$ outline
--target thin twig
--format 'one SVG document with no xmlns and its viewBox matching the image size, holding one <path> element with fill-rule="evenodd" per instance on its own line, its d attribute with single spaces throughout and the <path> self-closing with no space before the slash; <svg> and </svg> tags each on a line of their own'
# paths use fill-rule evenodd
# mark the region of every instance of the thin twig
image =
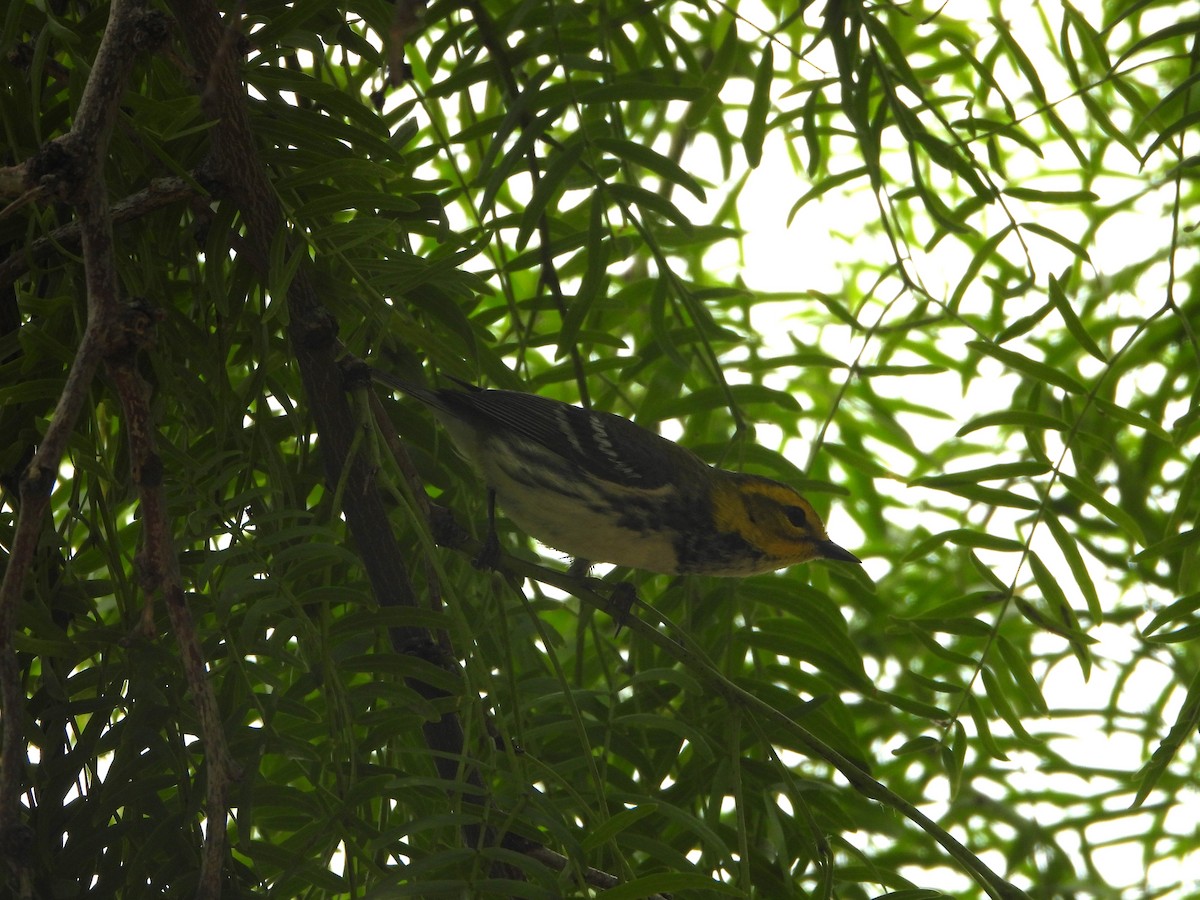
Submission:
<svg viewBox="0 0 1200 900">
<path fill-rule="evenodd" d="M 172 176 L 153 180 L 148 187 L 112 204 L 110 210 L 110 221 L 115 225 L 134 220 L 173 203 L 202 196 L 195 183 L 181 177 Z M 4 291 L 35 264 L 61 253 L 62 249 L 75 249 L 82 241 L 80 223 L 73 221 L 57 228 L 20 249 L 0 263 L 0 291 Z"/>
</svg>

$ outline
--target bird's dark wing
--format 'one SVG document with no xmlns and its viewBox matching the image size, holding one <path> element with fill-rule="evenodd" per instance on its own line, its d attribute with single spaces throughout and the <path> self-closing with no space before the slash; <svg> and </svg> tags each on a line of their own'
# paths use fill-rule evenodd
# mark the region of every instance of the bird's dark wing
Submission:
<svg viewBox="0 0 1200 900">
<path fill-rule="evenodd" d="M 621 485 L 651 490 L 678 479 L 679 468 L 706 465 L 691 452 L 617 415 L 589 410 L 535 395 L 501 390 L 477 390 L 473 391 L 437 391 L 438 399 L 450 413 L 474 418 L 478 424 L 498 429 L 507 429 L 539 443 L 596 477 Z"/>
</svg>

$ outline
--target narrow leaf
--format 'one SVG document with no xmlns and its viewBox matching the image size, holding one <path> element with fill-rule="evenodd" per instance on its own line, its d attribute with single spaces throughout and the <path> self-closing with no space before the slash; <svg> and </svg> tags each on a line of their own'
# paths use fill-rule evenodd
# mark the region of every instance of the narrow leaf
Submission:
<svg viewBox="0 0 1200 900">
<path fill-rule="evenodd" d="M 1087 332 L 1064 293 L 1059 279 L 1051 275 L 1049 280 L 1048 291 L 1050 300 L 1063 319 L 1068 330 L 1082 348 L 1094 357 L 1102 362 L 1108 362 L 1107 357 Z"/>
<path fill-rule="evenodd" d="M 1004 480 L 1033 477 L 1044 474 L 1050 470 L 1050 466 L 1037 461 L 1023 461 L 1011 463 L 1005 463 L 959 472 L 927 477 L 919 480 L 922 484 L 939 485 L 962 483 L 975 483 L 996 480 Z"/>
<path fill-rule="evenodd" d="M 656 812 L 659 804 L 652 802 L 647 802 L 630 809 L 626 809 L 614 815 L 607 820 L 597 825 L 589 827 L 580 844 L 581 848 L 586 851 L 596 850 L 609 840 L 642 819 Z"/>
<path fill-rule="evenodd" d="M 816 184 L 808 191 L 793 205 L 788 214 L 786 222 L 789 226 L 800 209 L 809 202 L 842 185 L 867 175 L 869 171 L 867 167 L 859 166 L 829 177 Z"/>
<path fill-rule="evenodd" d="M 1040 687 L 1030 668 L 1029 659 L 1009 640 L 1002 635 L 998 635 L 996 644 L 1005 666 L 1020 688 L 1023 695 L 1040 714 L 1048 714 L 1049 709 Z"/>
<path fill-rule="evenodd" d="M 757 168 L 762 160 L 762 149 L 765 136 L 767 115 L 770 107 L 770 90 L 774 74 L 773 55 L 773 42 L 767 40 L 755 75 L 753 91 L 747 110 L 747 117 L 743 137 L 743 146 L 750 168 Z"/>
<path fill-rule="evenodd" d="M 967 346 L 999 361 L 1010 368 L 1023 373 L 1036 381 L 1055 385 L 1072 393 L 1085 394 L 1086 390 L 1083 385 L 1062 370 L 1028 357 L 1016 351 L 985 341 L 969 341 Z"/>
<path fill-rule="evenodd" d="M 1200 591 L 1181 598 L 1158 612 L 1142 632 L 1143 636 L 1148 636 L 1169 622 L 1176 621 L 1188 621 L 1200 607 Z"/>
<path fill-rule="evenodd" d="M 967 529 L 954 529 L 927 538 L 911 549 L 902 558 L 903 562 L 921 558 L 947 542 L 962 546 L 993 550 L 1004 552 L 1020 552 L 1024 550 L 1024 545 L 1014 540 Z"/>
<path fill-rule="evenodd" d="M 1128 59 L 1146 48 L 1158 43 L 1171 40 L 1178 37 L 1191 35 L 1200 32 L 1200 21 L 1194 17 L 1186 17 L 1180 21 L 1167 26 L 1137 41 L 1122 54 L 1113 66 L 1118 67 Z"/>
<path fill-rule="evenodd" d="M 999 412 L 986 414 L 970 421 L 957 432 L 957 436 L 961 437 L 983 428 L 997 426 L 1011 426 L 1041 430 L 1069 431 L 1069 425 L 1060 419 L 1046 414 L 1022 410 L 1007 410 Z"/>
<path fill-rule="evenodd" d="M 979 248 L 973 256 L 957 285 L 948 303 L 950 309 L 956 309 L 968 288 L 976 282 L 976 277 L 984 264 L 993 258 L 996 250 L 999 245 L 1014 227 L 1010 224 L 1001 229 L 986 240 Z"/>
<path fill-rule="evenodd" d="M 1008 757 L 1003 752 L 991 734 L 990 719 L 976 696 L 968 693 L 967 700 L 968 709 L 976 727 L 978 740 L 988 754 L 998 760 L 1007 761 Z"/>
<path fill-rule="evenodd" d="M 1090 674 L 1092 662 L 1086 637 L 1080 627 L 1078 619 L 1058 581 L 1035 552 L 1031 552 L 1028 558 L 1036 582 L 1049 608 L 1057 613 L 1057 621 L 1061 622 L 1073 650 L 1080 663 L 1085 679 Z"/>
<path fill-rule="evenodd" d="M 615 157 L 638 165 L 658 175 L 665 181 L 682 187 L 702 202 L 706 202 L 706 194 L 699 182 L 676 162 L 645 145 L 634 141 L 612 138 L 600 137 L 595 140 L 596 146 Z"/>
<path fill-rule="evenodd" d="M 1100 398 L 1095 398 L 1094 403 L 1099 412 L 1103 415 L 1136 429 L 1144 431 L 1168 445 L 1174 445 L 1175 441 L 1171 434 L 1158 423 L 1146 416 L 1130 409 Z"/>
<path fill-rule="evenodd" d="M 696 86 L 665 83 L 657 83 L 636 79 L 616 79 L 580 91 L 578 95 L 580 103 L 647 101 L 654 102 L 677 100 L 686 101 L 701 99 L 704 95 L 703 89 Z"/>
<path fill-rule="evenodd" d="M 1005 195 L 1028 201 L 1055 204 L 1075 204 L 1097 202 L 1100 196 L 1089 190 L 1064 191 L 1050 191 L 1010 185 L 1001 191 Z"/>
<path fill-rule="evenodd" d="M 942 761 L 951 785 L 951 799 L 956 796 L 961 785 L 961 780 L 968 745 L 968 741 L 965 728 L 957 718 L 954 723 L 954 734 L 950 746 L 942 745 Z"/>
<path fill-rule="evenodd" d="M 591 211 L 587 244 L 584 251 L 587 267 L 578 293 L 567 309 L 557 341 L 558 346 L 556 360 L 568 354 L 575 345 L 588 314 L 598 299 L 604 296 L 608 282 L 607 269 L 612 252 L 612 242 L 604 221 L 604 203 L 594 194 L 590 201 Z"/>
<path fill-rule="evenodd" d="M 1134 559 L 1140 562 L 1167 556 L 1195 546 L 1200 543 L 1200 528 L 1191 528 L 1155 543 L 1135 555 Z"/>
<path fill-rule="evenodd" d="M 691 222 L 670 199 L 640 186 L 616 182 L 607 185 L 607 190 L 628 212 L 630 205 L 637 205 L 644 213 L 651 212 L 659 215 L 686 230 L 691 230 Z"/>
<path fill-rule="evenodd" d="M 999 715 L 1019 737 L 1027 741 L 1033 740 L 1022 723 L 1021 717 L 1013 706 L 1006 692 L 1006 687 L 995 671 L 990 666 L 984 665 L 981 670 L 982 681 L 987 695 Z"/>
<path fill-rule="evenodd" d="M 1104 619 L 1097 590 L 1086 565 L 1079 551 L 1077 540 L 1070 534 L 1057 516 L 1049 510 L 1044 521 L 1051 532 L 1071 571 L 1077 586 L 1085 598 L 1092 621 L 1098 624 Z"/>
<path fill-rule="evenodd" d="M 940 748 L 942 743 L 937 739 L 926 735 L 911 739 L 892 751 L 893 756 L 900 757 L 927 753 Z"/>
<path fill-rule="evenodd" d="M 1183 744 L 1192 740 L 1200 723 L 1200 668 L 1192 676 L 1185 701 L 1171 729 L 1138 775 L 1140 783 L 1132 807 L 1137 808 L 1145 801 Z"/>
<path fill-rule="evenodd" d="M 1135 542 L 1145 547 L 1148 543 L 1140 525 L 1122 509 L 1106 499 L 1102 495 L 1096 488 L 1072 476 L 1062 473 L 1060 479 L 1070 492 L 1078 499 L 1090 505 L 1120 528 Z"/>
<path fill-rule="evenodd" d="M 931 479 L 919 479 L 911 483 L 912 486 L 927 487 L 951 493 L 986 505 L 1031 510 L 1037 510 L 1041 504 L 1037 499 L 1028 497 L 1003 489 L 986 487 L 975 483 L 961 482 L 930 483 Z"/>
<path fill-rule="evenodd" d="M 585 148 L 583 142 L 574 142 L 555 154 L 549 165 L 538 179 L 532 195 L 522 215 L 516 239 L 515 247 L 519 252 L 525 248 L 531 235 L 538 225 L 552 201 L 561 195 L 567 177 L 579 162 Z"/>
<path fill-rule="evenodd" d="M 1090 262 L 1090 258 L 1087 252 L 1081 245 L 1046 227 L 1034 222 L 1023 222 L 1020 227 L 1046 238 L 1069 250 L 1083 261 Z"/>
<path fill-rule="evenodd" d="M 684 891 L 694 891 L 700 893 L 716 893 L 734 896 L 744 896 L 742 889 L 698 873 L 688 872 L 661 872 L 640 877 L 605 890 L 602 895 L 608 900 L 642 900 L 647 897 Z"/>
</svg>

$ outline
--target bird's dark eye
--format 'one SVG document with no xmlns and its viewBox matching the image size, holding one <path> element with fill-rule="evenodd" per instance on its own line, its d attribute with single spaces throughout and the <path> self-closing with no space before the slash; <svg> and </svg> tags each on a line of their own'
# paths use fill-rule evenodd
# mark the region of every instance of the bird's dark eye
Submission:
<svg viewBox="0 0 1200 900">
<path fill-rule="evenodd" d="M 790 523 L 797 528 L 806 528 L 808 524 L 806 512 L 801 507 L 785 507 L 785 514 Z"/>
</svg>

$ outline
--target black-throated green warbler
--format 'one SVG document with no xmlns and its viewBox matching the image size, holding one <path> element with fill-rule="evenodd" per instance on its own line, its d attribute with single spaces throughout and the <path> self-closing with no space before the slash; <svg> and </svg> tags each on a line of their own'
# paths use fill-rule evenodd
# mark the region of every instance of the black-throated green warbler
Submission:
<svg viewBox="0 0 1200 900">
<path fill-rule="evenodd" d="M 447 430 L 457 449 L 481 474 L 506 514 L 519 528 L 549 546 L 592 562 L 606 562 L 663 574 L 752 575 L 819 558 L 859 563 L 858 557 L 830 541 L 820 518 L 802 496 L 786 485 L 764 477 L 711 467 L 690 451 L 619 416 L 580 408 L 540 396 L 504 390 L 425 388 L 372 368 L 372 378 L 427 405 Z"/>
</svg>

